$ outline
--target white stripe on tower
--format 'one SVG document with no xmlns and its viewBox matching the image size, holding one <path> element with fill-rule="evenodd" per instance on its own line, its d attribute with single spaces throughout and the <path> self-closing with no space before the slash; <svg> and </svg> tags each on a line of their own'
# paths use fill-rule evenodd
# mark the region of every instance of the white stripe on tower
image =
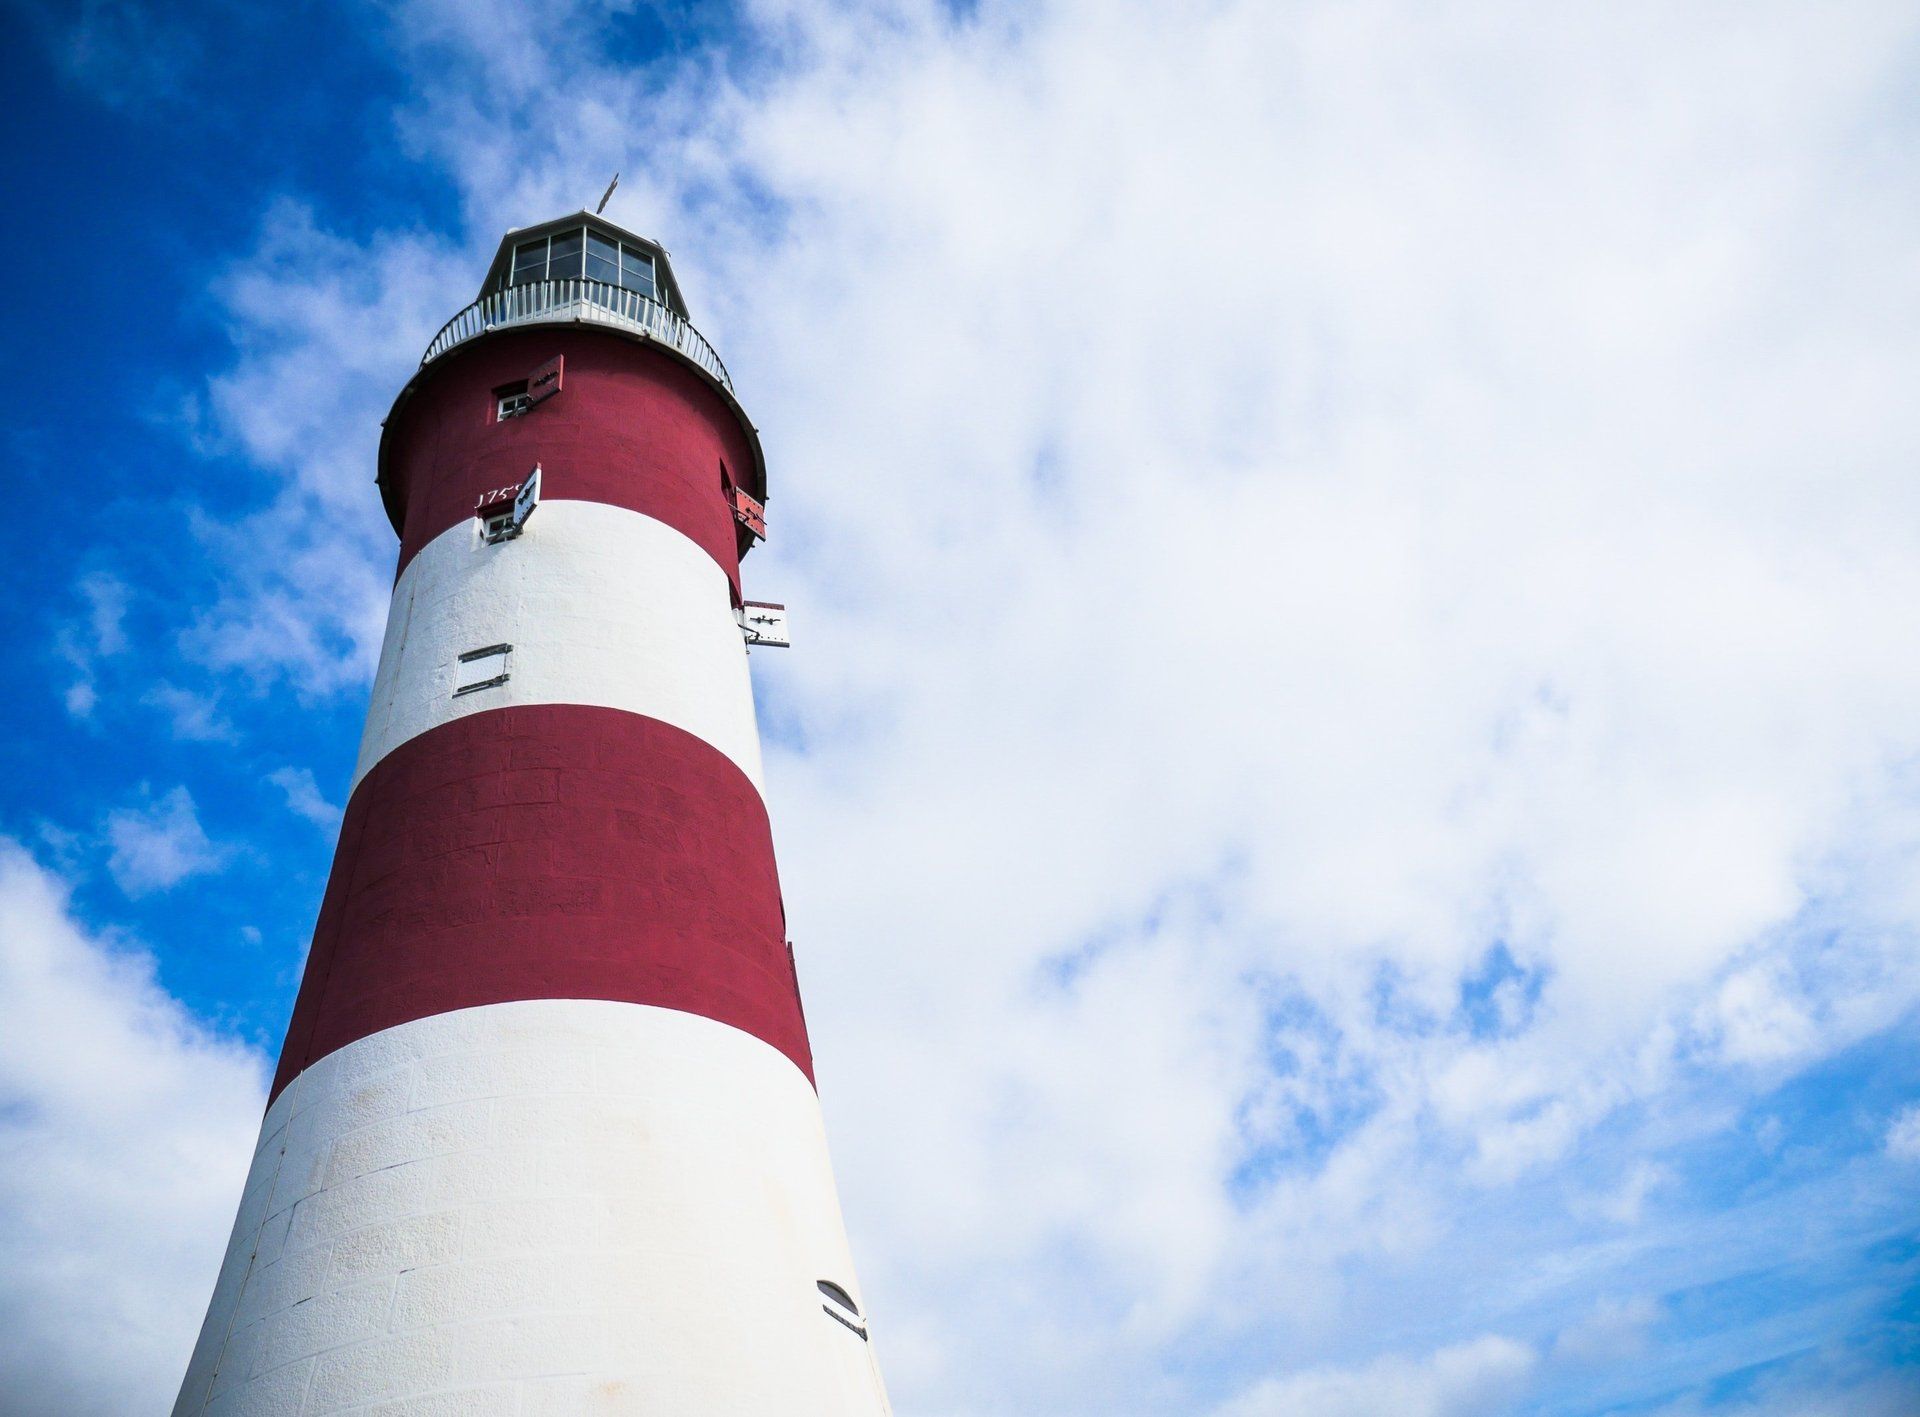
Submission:
<svg viewBox="0 0 1920 1417">
<path fill-rule="evenodd" d="M 761 757 L 747 665 L 724 571 L 682 533 L 649 516 L 596 501 L 546 501 L 519 540 L 503 545 L 486 545 L 473 518 L 438 535 L 409 562 L 397 583 L 353 784 L 396 747 L 432 727 L 464 715 L 518 704 L 574 703 L 622 709 L 680 727 L 719 750 L 759 787 Z M 508 681 L 497 688 L 455 697 L 452 691 L 461 653 L 502 642 L 511 644 Z"/>
<path fill-rule="evenodd" d="M 176 1412 L 331 1413 L 411 1400 L 421 1405 L 376 1410 L 461 1413 L 839 1414 L 884 1411 L 866 1344 L 824 1314 L 818 1277 L 855 1291 L 816 1101 L 806 1079 L 781 1055 L 740 1031 L 682 1012 L 595 1001 L 543 999 L 447 1013 L 378 1033 L 328 1055 L 285 1089 L 270 1109 L 209 1324 L 222 1341 L 201 1343 Z M 778 1158 L 778 1204 L 768 1196 L 767 1158 Z"/>
</svg>

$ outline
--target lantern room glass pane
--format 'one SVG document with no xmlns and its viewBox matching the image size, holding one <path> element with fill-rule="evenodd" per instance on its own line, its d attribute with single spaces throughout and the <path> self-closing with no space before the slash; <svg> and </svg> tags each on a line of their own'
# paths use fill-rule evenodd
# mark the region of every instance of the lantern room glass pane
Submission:
<svg viewBox="0 0 1920 1417">
<path fill-rule="evenodd" d="M 620 249 L 620 272 L 619 283 L 625 288 L 639 293 L 648 298 L 654 298 L 655 293 L 653 263 L 651 257 L 644 252 L 622 245 Z"/>
<path fill-rule="evenodd" d="M 619 249 L 617 244 L 589 231 L 586 246 L 586 275 L 588 279 L 612 284 L 619 283 Z"/>
<path fill-rule="evenodd" d="M 544 279 L 548 244 L 546 238 L 524 243 L 515 248 L 510 284 L 516 285 Z"/>
<path fill-rule="evenodd" d="M 568 232 L 555 234 L 552 238 L 548 275 L 548 279 L 555 280 L 579 277 L 582 273 L 582 258 L 583 232 L 578 229 Z"/>
</svg>

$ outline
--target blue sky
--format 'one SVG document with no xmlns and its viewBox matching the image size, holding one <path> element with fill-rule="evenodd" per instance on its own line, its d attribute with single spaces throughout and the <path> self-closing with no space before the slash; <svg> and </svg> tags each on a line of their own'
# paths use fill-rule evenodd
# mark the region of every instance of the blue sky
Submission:
<svg viewBox="0 0 1920 1417">
<path fill-rule="evenodd" d="M 420 2 L 389 5 L 18 8 L 6 57 L 12 217 L 34 246 L 4 307 L 16 666 L 0 804 L 0 1412 L 125 1413 L 167 1401 L 212 1281 L 328 863 L 381 625 L 394 548 L 370 481 L 378 421 L 437 325 L 470 299 L 502 230 L 586 204 L 621 170 L 611 216 L 660 238 L 767 440 L 774 536 L 747 564 L 748 593 L 793 605 L 800 647 L 755 661 L 782 866 L 847 1213 L 896 1405 L 904 1413 L 1892 1415 L 1920 1409 L 1920 780 L 1920 423 L 1910 391 L 1920 340 L 1914 87 L 1920 24 L 1898 4 L 1592 7 L 1240 4 L 525 6 Z"/>
</svg>

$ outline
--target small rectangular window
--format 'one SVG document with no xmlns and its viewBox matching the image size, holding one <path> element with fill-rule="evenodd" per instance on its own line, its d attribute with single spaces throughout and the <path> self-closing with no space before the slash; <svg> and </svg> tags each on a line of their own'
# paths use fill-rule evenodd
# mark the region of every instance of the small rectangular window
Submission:
<svg viewBox="0 0 1920 1417">
<path fill-rule="evenodd" d="M 611 284 L 618 284 L 620 267 L 618 244 L 589 231 L 587 238 L 586 257 L 586 275 L 588 279 Z"/>
<path fill-rule="evenodd" d="M 624 288 L 638 293 L 650 299 L 655 296 L 654 270 L 652 258 L 646 253 L 623 244 L 620 248 L 620 271 L 619 282 Z"/>
<path fill-rule="evenodd" d="M 548 275 L 549 280 L 577 278 L 582 274 L 582 256 L 583 230 L 577 229 L 552 236 Z"/>
<path fill-rule="evenodd" d="M 509 661 L 512 648 L 511 644 L 501 643 L 465 652 L 458 656 L 453 696 L 457 697 L 503 684 L 510 678 Z"/>
<path fill-rule="evenodd" d="M 540 281 L 546 278 L 548 243 L 547 238 L 520 244 L 515 249 L 510 284 L 515 285 Z"/>
<path fill-rule="evenodd" d="M 526 412 L 532 403 L 528 381 L 523 380 L 499 387 L 493 391 L 496 411 L 496 421 L 504 421 Z"/>
</svg>

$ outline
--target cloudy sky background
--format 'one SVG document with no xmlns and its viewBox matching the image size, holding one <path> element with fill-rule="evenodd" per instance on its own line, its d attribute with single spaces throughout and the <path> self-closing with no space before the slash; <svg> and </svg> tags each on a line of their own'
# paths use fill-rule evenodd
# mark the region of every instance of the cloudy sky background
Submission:
<svg viewBox="0 0 1920 1417">
<path fill-rule="evenodd" d="M 16 265 L 4 314 L 15 677 L 0 782 L 0 1413 L 125 1415 L 170 1402 L 216 1270 L 326 870 L 383 620 L 395 549 L 370 481 L 379 419 L 437 326 L 471 298 L 502 230 L 592 203 L 618 168 L 611 217 L 660 238 L 767 441 L 773 538 L 746 563 L 749 592 L 793 605 L 799 648 L 754 657 L 778 846 L 844 1200 L 885 1370 L 902 1415 L 1897 1417 L 1920 1407 L 1920 300 L 1920 11 L 1890 4 L 1095 3 L 627 8 L 583 2 L 16 8 L 7 75 Z"/>
</svg>

